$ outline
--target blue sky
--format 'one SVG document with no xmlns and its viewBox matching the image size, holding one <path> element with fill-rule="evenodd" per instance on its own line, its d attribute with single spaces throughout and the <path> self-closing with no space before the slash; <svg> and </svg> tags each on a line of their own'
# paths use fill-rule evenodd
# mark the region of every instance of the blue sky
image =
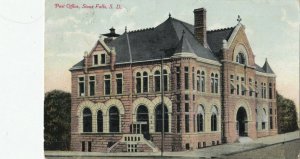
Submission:
<svg viewBox="0 0 300 159">
<path fill-rule="evenodd" d="M 168 18 L 168 14 L 171 13 L 172 17 L 185 21 L 193 25 L 194 18 L 193 9 L 204 7 L 207 11 L 207 26 L 208 30 L 235 26 L 237 23 L 237 16 L 240 15 L 242 19 L 241 23 L 245 25 L 247 36 L 255 56 L 256 63 L 262 67 L 266 58 L 274 71 L 277 75 L 277 89 L 280 93 L 289 98 L 294 100 L 299 107 L 299 1 L 295 0 L 209 0 L 163 0 L 108 0 L 70 0 L 66 1 L 56 0 L 47 0 L 45 8 L 46 12 L 45 23 L 45 91 L 56 89 L 60 89 L 70 91 L 71 85 L 71 77 L 68 69 L 74 64 L 82 59 L 84 51 L 90 51 L 100 34 L 109 32 L 109 28 L 113 27 L 116 28 L 116 32 L 122 34 L 126 25 L 129 31 L 143 28 L 154 27 L 161 23 Z M 93 5 L 100 4 L 111 4 L 115 5 L 120 4 L 123 9 L 55 9 L 54 3 L 67 4 L 76 4 L 80 6 L 83 4 Z"/>
</svg>

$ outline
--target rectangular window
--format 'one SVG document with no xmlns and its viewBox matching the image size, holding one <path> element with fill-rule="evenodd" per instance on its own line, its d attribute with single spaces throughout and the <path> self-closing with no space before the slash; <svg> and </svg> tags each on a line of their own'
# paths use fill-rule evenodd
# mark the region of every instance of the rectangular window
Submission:
<svg viewBox="0 0 300 159">
<path fill-rule="evenodd" d="M 180 67 L 176 67 L 176 80 L 177 84 L 176 82 L 177 88 L 179 91 L 181 83 L 180 76 Z"/>
<path fill-rule="evenodd" d="M 185 77 L 184 75 L 185 79 L 185 89 L 189 89 L 189 68 L 188 67 L 184 67 L 185 71 Z"/>
<path fill-rule="evenodd" d="M 117 94 L 122 94 L 123 92 L 122 93 L 123 89 L 122 90 L 123 86 L 123 77 L 122 73 L 118 73 L 117 75 L 116 73 L 116 82 L 117 90 Z"/>
<path fill-rule="evenodd" d="M 265 122 L 262 122 L 262 128 L 264 131 L 265 127 Z"/>
<path fill-rule="evenodd" d="M 185 112 L 189 112 L 189 103 L 185 103 Z"/>
<path fill-rule="evenodd" d="M 270 99 L 274 98 L 272 96 L 272 83 L 269 83 L 269 99 Z"/>
<path fill-rule="evenodd" d="M 192 85 L 194 91 L 195 89 L 195 74 L 194 67 L 192 67 Z"/>
<path fill-rule="evenodd" d="M 236 87 L 237 91 L 237 95 L 239 95 L 239 84 L 237 84 L 237 89 Z"/>
<path fill-rule="evenodd" d="M 81 149 L 83 153 L 85 150 L 85 142 L 83 140 L 81 144 L 82 149 Z"/>
<path fill-rule="evenodd" d="M 104 75 L 104 89 L 105 93 L 103 94 L 108 95 L 110 95 L 111 87 L 111 81 L 110 77 L 111 79 L 110 75 Z"/>
<path fill-rule="evenodd" d="M 257 81 L 255 81 L 255 96 L 257 99 L 258 95 L 258 90 Z"/>
<path fill-rule="evenodd" d="M 189 132 L 189 115 L 185 115 L 185 132 Z"/>
<path fill-rule="evenodd" d="M 272 116 L 270 116 L 270 129 L 273 129 L 273 123 Z"/>
<path fill-rule="evenodd" d="M 148 74 L 144 72 L 143 75 L 143 92 L 148 92 Z"/>
<path fill-rule="evenodd" d="M 94 55 L 93 57 L 94 65 L 98 65 L 98 55 Z"/>
<path fill-rule="evenodd" d="M 189 99 L 189 95 L 186 94 L 185 96 L 185 100 L 188 101 Z"/>
<path fill-rule="evenodd" d="M 80 77 L 79 76 L 78 81 L 79 87 L 78 85 L 79 89 L 79 96 L 85 96 L 85 82 L 84 77 Z"/>
<path fill-rule="evenodd" d="M 101 54 L 101 64 L 105 64 L 106 62 L 106 58 L 105 54 Z"/>
<path fill-rule="evenodd" d="M 161 75 L 156 75 L 154 76 L 155 84 L 155 92 L 159 92 L 161 88 L 160 81 L 161 81 L 160 76 Z"/>
<path fill-rule="evenodd" d="M 94 96 L 95 94 L 95 76 L 89 76 L 89 94 L 90 96 Z"/>
<path fill-rule="evenodd" d="M 180 133 L 181 129 L 180 126 L 181 118 L 180 120 L 180 115 L 177 115 L 177 133 Z"/>
<path fill-rule="evenodd" d="M 88 141 L 88 152 L 91 152 L 92 142 L 90 141 Z"/>
</svg>

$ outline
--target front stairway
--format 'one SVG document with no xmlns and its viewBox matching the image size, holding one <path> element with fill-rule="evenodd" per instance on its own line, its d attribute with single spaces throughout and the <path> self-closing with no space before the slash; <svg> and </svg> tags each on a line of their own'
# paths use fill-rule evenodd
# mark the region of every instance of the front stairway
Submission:
<svg viewBox="0 0 300 159">
<path fill-rule="evenodd" d="M 145 139 L 143 135 L 144 134 L 123 134 L 122 138 L 117 142 L 110 147 L 109 149 L 108 147 L 108 152 L 158 152 L 159 150 L 155 144 L 149 140 Z"/>
</svg>

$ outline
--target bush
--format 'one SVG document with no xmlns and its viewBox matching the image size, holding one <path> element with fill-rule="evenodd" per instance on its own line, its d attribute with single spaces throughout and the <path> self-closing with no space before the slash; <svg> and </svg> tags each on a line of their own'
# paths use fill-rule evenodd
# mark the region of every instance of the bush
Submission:
<svg viewBox="0 0 300 159">
<path fill-rule="evenodd" d="M 295 103 L 292 100 L 284 98 L 283 96 L 278 93 L 277 92 L 277 97 L 278 117 L 278 133 L 283 133 L 290 132 L 294 131 L 298 129 L 297 120 L 297 115 Z"/>
<path fill-rule="evenodd" d="M 58 90 L 55 90 L 45 93 L 44 108 L 44 149 L 47 150 L 69 150 L 70 140 L 70 124 L 71 98 L 71 94 L 63 91 Z"/>
</svg>

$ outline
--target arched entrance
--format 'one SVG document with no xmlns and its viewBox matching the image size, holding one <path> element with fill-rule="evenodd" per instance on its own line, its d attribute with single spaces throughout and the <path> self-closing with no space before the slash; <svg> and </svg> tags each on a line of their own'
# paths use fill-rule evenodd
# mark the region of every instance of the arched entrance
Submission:
<svg viewBox="0 0 300 159">
<path fill-rule="evenodd" d="M 240 107 L 237 112 L 236 120 L 237 122 L 237 129 L 239 136 L 248 136 L 248 126 L 247 122 L 248 118 L 247 117 L 247 113 L 245 109 L 246 108 Z"/>
<path fill-rule="evenodd" d="M 144 135 L 145 138 L 149 140 L 150 139 L 149 130 L 149 119 L 148 110 L 146 106 L 142 105 L 138 107 L 137 112 L 137 122 L 143 123 L 141 124 L 141 128 L 140 132 Z"/>
</svg>

